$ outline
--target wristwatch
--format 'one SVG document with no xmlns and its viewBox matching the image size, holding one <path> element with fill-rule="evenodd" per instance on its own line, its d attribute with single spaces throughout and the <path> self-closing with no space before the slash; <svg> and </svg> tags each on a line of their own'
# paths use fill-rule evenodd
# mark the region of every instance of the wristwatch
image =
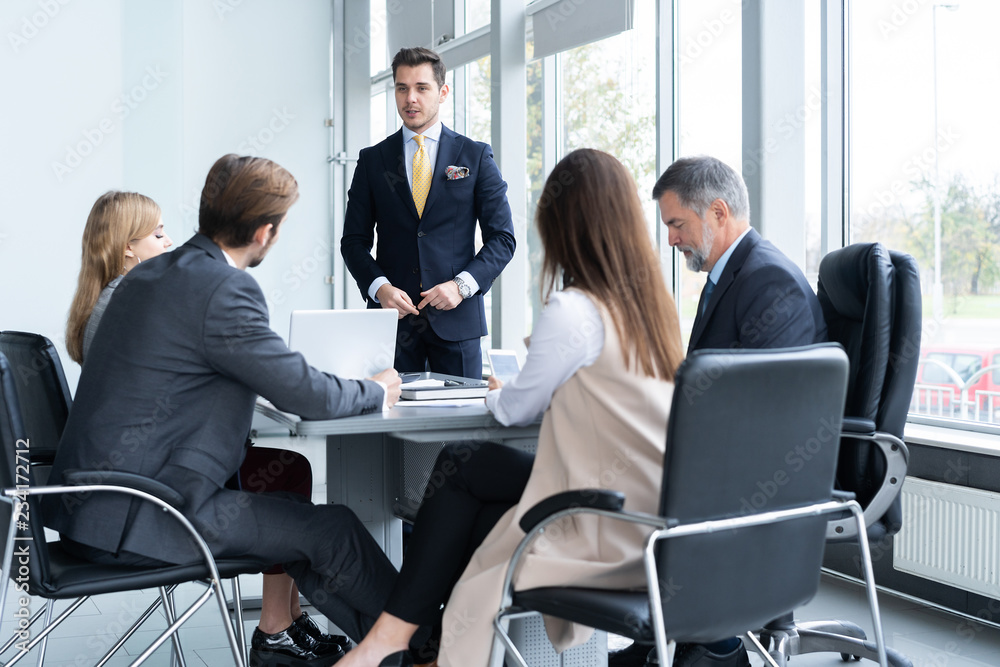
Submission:
<svg viewBox="0 0 1000 667">
<path fill-rule="evenodd" d="M 471 288 L 461 277 L 456 277 L 452 279 L 456 284 L 458 288 L 460 294 L 463 299 L 467 299 L 472 296 L 472 292 Z"/>
</svg>

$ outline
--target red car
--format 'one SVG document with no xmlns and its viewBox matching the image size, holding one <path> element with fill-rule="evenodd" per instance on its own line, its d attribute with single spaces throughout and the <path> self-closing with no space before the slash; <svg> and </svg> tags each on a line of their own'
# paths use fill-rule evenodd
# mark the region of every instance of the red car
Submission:
<svg viewBox="0 0 1000 667">
<path fill-rule="evenodd" d="M 932 347 L 921 349 L 921 359 L 911 409 L 914 413 L 960 418 L 998 423 L 1000 419 L 1000 348 L 964 348 Z M 963 387 L 965 391 L 965 415 L 959 397 Z"/>
</svg>

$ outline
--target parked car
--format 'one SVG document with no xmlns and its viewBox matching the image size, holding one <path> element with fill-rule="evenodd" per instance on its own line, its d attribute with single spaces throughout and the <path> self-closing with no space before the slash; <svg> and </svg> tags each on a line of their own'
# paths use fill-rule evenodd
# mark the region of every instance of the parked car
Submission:
<svg viewBox="0 0 1000 667">
<path fill-rule="evenodd" d="M 921 414 L 939 415 L 958 418 L 963 418 L 961 397 L 964 391 L 965 407 L 965 418 L 973 420 L 977 418 L 977 403 L 979 410 L 979 420 L 1000 423 L 1000 348 L 986 348 L 930 347 L 921 350 L 921 357 L 911 411 Z"/>
</svg>

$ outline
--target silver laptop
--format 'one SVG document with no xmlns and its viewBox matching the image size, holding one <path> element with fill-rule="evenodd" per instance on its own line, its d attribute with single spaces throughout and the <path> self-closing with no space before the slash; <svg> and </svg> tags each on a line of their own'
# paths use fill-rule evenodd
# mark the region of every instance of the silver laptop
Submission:
<svg viewBox="0 0 1000 667">
<path fill-rule="evenodd" d="M 302 353 L 309 364 L 322 371 L 349 379 L 363 379 L 393 366 L 397 325 L 397 311 L 393 309 L 361 310 L 301 310 L 292 312 L 289 335 L 289 348 Z"/>
</svg>

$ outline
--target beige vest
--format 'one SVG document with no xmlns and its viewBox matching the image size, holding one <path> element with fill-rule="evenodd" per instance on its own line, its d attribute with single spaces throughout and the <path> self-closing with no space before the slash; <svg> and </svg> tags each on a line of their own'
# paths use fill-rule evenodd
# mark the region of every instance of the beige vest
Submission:
<svg viewBox="0 0 1000 667">
<path fill-rule="evenodd" d="M 518 525 L 521 516 L 543 498 L 569 489 L 598 488 L 624 491 L 626 510 L 657 514 L 667 422 L 674 384 L 644 376 L 626 368 L 614 324 L 602 306 L 598 306 L 605 327 L 604 346 L 595 364 L 580 369 L 556 391 L 543 418 L 536 457 L 527 487 L 519 503 L 506 512 L 476 552 L 452 593 L 445 610 L 440 663 L 443 667 L 486 667 L 492 643 L 492 619 L 498 611 L 509 558 L 524 534 Z M 645 586 L 641 557 L 644 540 L 650 531 L 635 524 L 589 516 L 577 516 L 549 526 L 528 555 L 514 586 L 519 589 L 564 585 L 612 588 Z M 546 629 L 558 651 L 587 641 L 593 630 L 546 618 Z"/>
</svg>

